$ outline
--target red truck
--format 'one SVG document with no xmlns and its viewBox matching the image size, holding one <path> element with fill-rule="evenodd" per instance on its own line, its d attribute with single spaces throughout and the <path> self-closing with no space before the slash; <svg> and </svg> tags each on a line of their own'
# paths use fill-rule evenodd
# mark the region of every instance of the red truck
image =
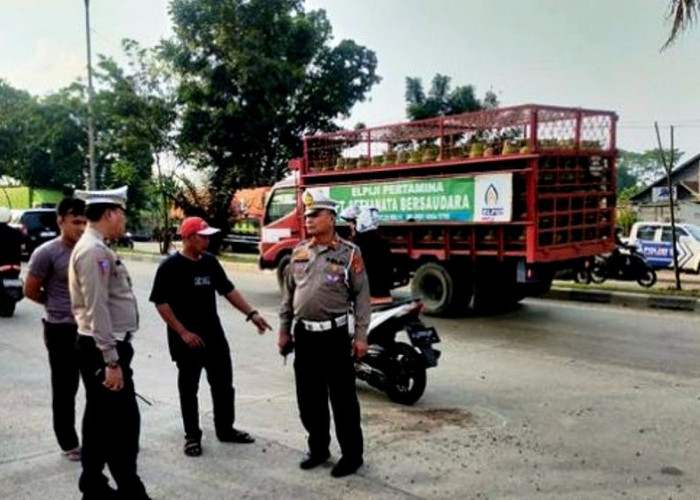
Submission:
<svg viewBox="0 0 700 500">
<path fill-rule="evenodd" d="M 261 269 L 276 269 L 281 278 L 293 248 L 303 236 L 301 193 L 308 187 L 321 188 L 342 207 L 352 204 L 376 206 L 381 212 L 381 231 L 396 258 L 391 263 L 398 283 L 411 281 L 412 293 L 422 298 L 426 313 L 441 314 L 470 309 L 480 311 L 500 309 L 520 301 L 523 297 L 548 291 L 556 271 L 583 269 L 594 255 L 612 251 L 616 197 L 616 116 L 615 112 L 539 105 L 521 105 L 362 129 L 305 137 L 303 157 L 290 161 L 291 177 L 274 185 L 268 197 L 262 225 L 259 262 Z"/>
</svg>

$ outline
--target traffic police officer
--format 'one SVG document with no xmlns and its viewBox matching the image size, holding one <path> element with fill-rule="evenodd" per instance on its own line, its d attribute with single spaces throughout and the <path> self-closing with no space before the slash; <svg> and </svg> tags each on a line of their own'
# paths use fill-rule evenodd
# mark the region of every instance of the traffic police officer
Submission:
<svg viewBox="0 0 700 500">
<path fill-rule="evenodd" d="M 330 431 L 329 398 L 333 412 L 337 436 L 342 456 L 330 473 L 336 478 L 354 473 L 363 464 L 363 439 L 360 424 L 360 409 L 356 393 L 353 355 L 361 359 L 367 352 L 367 333 L 370 317 L 369 286 L 361 254 L 357 246 L 339 238 L 335 232 L 335 218 L 338 206 L 320 190 L 308 190 L 303 194 L 305 227 L 310 239 L 301 242 L 293 251 L 285 282 L 280 313 L 280 326 L 278 348 L 286 353 L 293 334 L 296 353 L 294 366 L 296 381 L 297 399 L 301 420 L 308 434 L 308 452 L 300 464 L 301 469 L 311 469 L 323 463 L 329 458 Z"/>
<path fill-rule="evenodd" d="M 122 236 L 125 231 L 126 187 L 107 191 L 76 191 L 76 197 L 86 200 L 86 214 L 88 226 L 72 252 L 69 268 L 69 286 L 73 311 L 78 327 L 78 356 L 81 374 L 86 392 L 86 402 L 83 424 L 82 472 L 79 483 L 84 499 L 126 498 L 142 500 L 149 498 L 137 473 L 137 461 L 140 420 L 130 365 L 133 355 L 131 337 L 138 327 L 138 314 L 136 300 L 126 268 L 104 241 Z M 116 492 L 109 487 L 103 472 L 106 463 L 118 487 Z"/>
</svg>

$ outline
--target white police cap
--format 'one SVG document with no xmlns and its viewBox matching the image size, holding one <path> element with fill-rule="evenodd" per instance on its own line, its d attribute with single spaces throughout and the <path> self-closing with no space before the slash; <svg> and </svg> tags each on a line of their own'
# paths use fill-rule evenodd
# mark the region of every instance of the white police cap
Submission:
<svg viewBox="0 0 700 500">
<path fill-rule="evenodd" d="M 334 214 L 337 213 L 337 203 L 329 198 L 321 189 L 315 188 L 309 188 L 303 194 L 302 199 L 305 209 L 304 215 L 309 215 L 319 210 L 331 210 Z"/>
<path fill-rule="evenodd" d="M 360 207 L 356 205 L 350 205 L 341 211 L 339 215 L 340 218 L 347 221 L 352 221 L 354 222 L 357 218 L 360 211 Z"/>
<path fill-rule="evenodd" d="M 118 188 L 109 190 L 96 190 L 92 191 L 84 190 L 76 190 L 74 194 L 76 198 L 84 200 L 86 205 L 101 204 L 111 204 L 119 206 L 124 209 L 126 209 L 127 194 L 128 186 L 123 186 Z"/>
</svg>

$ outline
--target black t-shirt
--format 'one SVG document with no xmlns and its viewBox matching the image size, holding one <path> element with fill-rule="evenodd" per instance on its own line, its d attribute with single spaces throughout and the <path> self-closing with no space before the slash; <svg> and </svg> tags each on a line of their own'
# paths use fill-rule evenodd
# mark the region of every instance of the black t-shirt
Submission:
<svg viewBox="0 0 700 500">
<path fill-rule="evenodd" d="M 390 296 L 390 292 L 393 286 L 393 277 L 392 254 L 389 245 L 379 234 L 377 230 L 371 230 L 366 232 L 357 234 L 354 241 L 360 249 L 365 266 L 369 283 L 371 297 L 385 297 Z"/>
<path fill-rule="evenodd" d="M 212 254 L 205 254 L 197 261 L 192 260 L 179 253 L 175 253 L 162 262 L 157 271 L 149 300 L 156 304 L 168 304 L 179 321 L 190 331 L 200 336 L 206 343 L 215 345 L 219 341 L 225 341 L 224 333 L 217 312 L 215 291 L 224 296 L 234 290 L 234 285 L 227 277 L 219 261 Z M 181 353 L 191 351 L 175 331 L 168 327 L 168 338 L 171 355 L 175 360 Z"/>
<path fill-rule="evenodd" d="M 22 232 L 4 223 L 0 225 L 0 265 L 20 265 L 21 255 Z"/>
</svg>

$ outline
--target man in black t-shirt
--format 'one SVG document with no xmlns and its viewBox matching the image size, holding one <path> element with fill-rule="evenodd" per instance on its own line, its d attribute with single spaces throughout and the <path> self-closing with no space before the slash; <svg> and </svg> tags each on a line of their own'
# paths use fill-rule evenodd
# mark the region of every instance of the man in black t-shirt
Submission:
<svg viewBox="0 0 700 500">
<path fill-rule="evenodd" d="M 246 321 L 252 321 L 260 334 L 271 328 L 265 319 L 251 307 L 227 277 L 223 268 L 214 256 L 206 252 L 210 235 L 220 230 L 208 226 L 204 220 L 198 217 L 189 217 L 183 221 L 180 230 L 183 240 L 183 250 L 172 255 L 159 266 L 153 285 L 150 298 L 168 327 L 168 342 L 171 356 L 178 368 L 178 385 L 185 436 L 184 453 L 189 456 L 198 456 L 202 454 L 197 395 L 202 368 L 206 370 L 212 394 L 214 421 L 217 438 L 223 442 L 251 443 L 255 440 L 247 433 L 234 428 L 234 395 L 232 367 L 229 347 L 217 313 L 215 292 L 223 296 L 237 309 L 246 315 Z"/>
</svg>

